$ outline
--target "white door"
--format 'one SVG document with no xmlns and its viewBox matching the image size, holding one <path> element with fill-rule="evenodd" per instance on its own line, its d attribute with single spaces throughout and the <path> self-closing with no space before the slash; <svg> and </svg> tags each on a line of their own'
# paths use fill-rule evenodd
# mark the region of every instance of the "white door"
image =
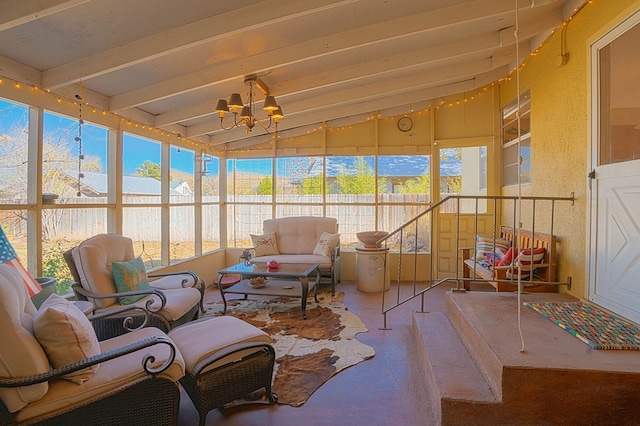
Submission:
<svg viewBox="0 0 640 426">
<path fill-rule="evenodd" d="M 637 12 L 613 28 L 604 36 L 593 44 L 591 49 L 593 110 L 593 125 L 592 162 L 594 170 L 591 181 L 590 229 L 589 300 L 636 322 L 640 322 L 640 90 L 636 78 L 640 73 L 640 12 Z"/>
<path fill-rule="evenodd" d="M 618 313 L 636 322 L 640 322 L 640 250 L 640 160 L 597 167 L 592 186 L 595 208 L 594 222 L 596 226 L 592 238 L 594 242 L 592 273 L 592 290 L 590 298 L 593 302 Z"/>
</svg>

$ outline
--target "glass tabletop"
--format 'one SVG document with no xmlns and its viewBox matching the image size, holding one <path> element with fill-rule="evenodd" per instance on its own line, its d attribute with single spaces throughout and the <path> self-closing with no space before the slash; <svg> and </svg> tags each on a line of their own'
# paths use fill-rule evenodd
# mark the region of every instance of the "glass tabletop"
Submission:
<svg viewBox="0 0 640 426">
<path fill-rule="evenodd" d="M 268 268 L 266 263 L 261 263 L 259 262 L 247 264 L 243 262 L 220 270 L 218 274 L 235 274 L 250 275 L 270 277 L 286 276 L 289 277 L 299 277 L 308 276 L 312 274 L 314 270 L 318 268 L 318 263 L 311 264 L 305 263 L 280 264 L 277 269 Z"/>
</svg>

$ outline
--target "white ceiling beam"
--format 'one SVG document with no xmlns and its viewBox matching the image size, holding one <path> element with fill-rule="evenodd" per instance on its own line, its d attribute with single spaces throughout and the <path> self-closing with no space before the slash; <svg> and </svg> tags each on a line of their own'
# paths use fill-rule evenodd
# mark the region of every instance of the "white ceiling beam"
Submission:
<svg viewBox="0 0 640 426">
<path fill-rule="evenodd" d="M 280 104 L 284 105 L 282 100 L 291 95 L 354 81 L 420 66 L 446 61 L 459 60 L 469 55 L 477 56 L 483 52 L 489 53 L 499 47 L 499 36 L 496 32 L 472 38 L 416 50 L 397 55 L 354 64 L 284 82 L 271 85 L 271 92 L 277 95 Z M 213 114 L 215 105 L 215 100 L 201 104 L 161 114 L 156 117 L 155 125 L 159 127 Z"/>
<path fill-rule="evenodd" d="M 3 56 L 0 56 L 0 76 L 18 81 L 25 84 L 29 84 L 40 87 L 41 73 L 37 70 L 12 60 Z"/>
<path fill-rule="evenodd" d="M 0 3 L 0 31 L 4 31 L 30 22 L 87 2 L 91 0 L 2 0 Z"/>
<path fill-rule="evenodd" d="M 516 44 L 513 35 L 514 28 L 510 27 L 497 33 L 490 33 L 449 43 L 422 48 L 397 55 L 349 65 L 343 67 L 297 79 L 271 85 L 271 92 L 278 95 L 279 104 L 284 105 L 287 96 L 294 94 L 367 78 L 377 74 L 383 74 L 445 61 L 459 60 L 470 55 L 476 57 L 483 53 L 491 53 L 500 47 Z M 188 107 L 158 115 L 155 120 L 155 126 L 160 127 L 214 114 L 215 100 L 205 103 Z M 557 13 L 551 13 L 546 16 L 537 18 L 531 22 L 524 22 L 520 33 L 523 38 L 529 37 L 539 32 L 542 28 L 557 25 L 560 21 Z M 504 66 L 504 61 L 497 61 L 495 66 Z M 287 104 L 287 113 L 291 112 Z M 527 49 L 526 56 L 531 52 Z"/>
<path fill-rule="evenodd" d="M 358 0 L 300 0 L 283 2 L 279 0 L 269 0 L 261 3 L 238 9 L 182 26 L 74 61 L 44 71 L 42 79 L 44 87 L 53 88 L 110 73 L 130 66 L 161 57 L 230 35 L 275 24 L 284 21 L 294 19 L 320 11 L 352 3 Z"/>
<path fill-rule="evenodd" d="M 140 88 L 111 97 L 111 111 L 137 106 L 212 85 L 217 81 L 222 81 L 240 77 L 238 73 L 239 68 L 258 73 L 277 67 L 321 57 L 331 54 L 408 36 L 419 33 L 436 32 L 441 29 L 464 25 L 492 17 L 507 15 L 513 13 L 513 6 L 504 2 L 490 2 L 475 0 L 426 12 L 375 24 L 277 49 L 224 64 L 218 65 L 214 69 L 208 69 L 167 80 L 163 82 Z"/>
<path fill-rule="evenodd" d="M 429 88 L 439 85 L 447 85 L 459 81 L 469 79 L 475 75 L 489 72 L 492 68 L 492 59 L 488 58 L 467 63 L 459 64 L 402 76 L 385 80 L 381 82 L 371 82 L 354 87 L 319 95 L 310 95 L 309 99 L 288 104 L 284 121 L 288 124 L 296 116 L 305 117 L 305 124 L 311 124 L 310 113 L 320 110 L 332 110 L 337 107 L 351 103 L 366 103 L 382 98 L 386 98 L 398 94 L 413 94 L 425 88 Z M 219 129 L 219 121 L 217 117 L 203 123 L 189 127 L 190 136 L 201 134 L 209 134 Z M 416 99 L 412 97 L 412 102 L 425 100 L 429 98 Z"/>
</svg>

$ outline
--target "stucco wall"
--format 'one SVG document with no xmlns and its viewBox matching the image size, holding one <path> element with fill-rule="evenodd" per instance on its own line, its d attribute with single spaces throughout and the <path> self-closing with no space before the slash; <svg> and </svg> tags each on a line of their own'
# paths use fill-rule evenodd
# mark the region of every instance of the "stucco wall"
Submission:
<svg viewBox="0 0 640 426">
<path fill-rule="evenodd" d="M 522 195 L 569 196 L 572 191 L 576 199 L 574 207 L 562 202 L 557 208 L 554 232 L 561 240 L 561 251 L 559 261 L 560 279 L 573 276 L 572 295 L 586 298 L 588 294 L 587 262 L 588 258 L 588 222 L 590 195 L 587 174 L 591 169 L 589 62 L 589 48 L 595 37 L 605 32 L 621 19 L 621 15 L 630 15 L 629 8 L 640 9 L 640 0 L 605 0 L 589 3 L 568 22 L 564 32 L 569 61 L 564 65 L 559 65 L 562 31 L 556 31 L 542 46 L 536 54 L 528 58 L 520 72 L 520 91 L 531 90 L 532 183 L 522 187 Z M 515 75 L 500 87 L 500 106 L 516 98 L 516 80 Z M 517 195 L 517 187 L 503 189 L 503 195 Z M 505 210 L 504 217 L 511 217 L 511 211 Z M 549 215 L 542 215 L 543 220 L 548 220 Z M 525 219 L 523 226 L 528 227 Z"/>
</svg>

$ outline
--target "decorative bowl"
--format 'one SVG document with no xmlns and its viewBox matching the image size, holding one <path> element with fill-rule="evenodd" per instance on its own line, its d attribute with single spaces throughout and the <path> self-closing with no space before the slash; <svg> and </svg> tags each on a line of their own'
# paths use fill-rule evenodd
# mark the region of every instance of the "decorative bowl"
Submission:
<svg viewBox="0 0 640 426">
<path fill-rule="evenodd" d="M 376 242 L 390 233 L 386 231 L 365 231 L 363 232 L 358 232 L 356 235 L 359 241 L 363 244 L 365 248 L 376 248 L 380 246 Z"/>
<path fill-rule="evenodd" d="M 279 268 L 279 262 L 278 262 L 275 260 L 271 260 L 267 263 L 267 267 L 274 270 Z"/>
<path fill-rule="evenodd" d="M 267 283 L 267 282 L 266 278 L 262 277 L 256 277 L 249 279 L 248 284 L 251 287 L 256 289 L 265 287 Z"/>
</svg>

